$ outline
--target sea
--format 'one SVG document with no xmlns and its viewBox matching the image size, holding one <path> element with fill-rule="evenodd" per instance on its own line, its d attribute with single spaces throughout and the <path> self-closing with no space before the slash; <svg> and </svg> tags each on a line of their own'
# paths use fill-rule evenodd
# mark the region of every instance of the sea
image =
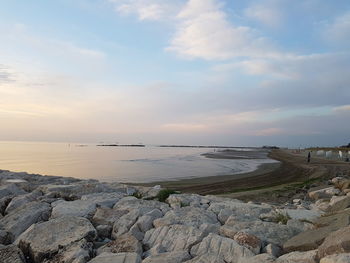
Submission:
<svg viewBox="0 0 350 263">
<path fill-rule="evenodd" d="M 18 172 L 25 172 L 46 175 L 73 177 L 83 179 L 96 179 L 106 182 L 145 183 L 167 181 L 223 175 L 233 175 L 256 170 L 261 164 L 275 162 L 274 160 L 268 159 L 220 159 L 206 158 L 202 154 L 221 150 L 213 148 L 175 147 L 161 147 L 154 145 L 147 145 L 143 147 L 103 147 L 96 144 L 66 143 L 40 142 L 18 142 L 1 141 L 0 146 L 0 169 Z M 249 151 L 249 148 L 236 149 L 235 150 Z"/>
</svg>

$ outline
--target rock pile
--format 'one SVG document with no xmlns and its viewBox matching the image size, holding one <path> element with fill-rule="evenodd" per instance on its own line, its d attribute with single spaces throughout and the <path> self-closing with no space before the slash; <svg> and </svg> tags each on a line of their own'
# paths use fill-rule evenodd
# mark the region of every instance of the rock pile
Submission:
<svg viewBox="0 0 350 263">
<path fill-rule="evenodd" d="M 87 263 L 159 263 L 163 262 L 176 263 L 297 263 L 337 263 L 350 262 L 350 195 L 347 187 L 339 182 L 345 179 L 337 178 L 333 180 L 334 186 L 321 189 L 312 189 L 304 199 L 293 200 L 289 205 L 274 205 L 263 203 L 244 203 L 238 200 L 213 196 L 202 196 L 194 194 L 171 194 L 164 203 L 157 200 L 158 193 L 163 190 L 158 187 L 140 187 L 114 183 L 101 183 L 95 180 L 81 180 L 69 178 L 16 173 L 0 170 L 0 263 Z M 309 197 L 315 201 L 308 201 Z"/>
</svg>

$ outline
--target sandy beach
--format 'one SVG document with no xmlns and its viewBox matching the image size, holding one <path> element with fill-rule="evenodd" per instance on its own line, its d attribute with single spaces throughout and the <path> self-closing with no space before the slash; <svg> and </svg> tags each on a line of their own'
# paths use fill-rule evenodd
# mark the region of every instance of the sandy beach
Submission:
<svg viewBox="0 0 350 263">
<path fill-rule="evenodd" d="M 159 184 L 163 187 L 174 189 L 183 192 L 188 192 L 202 194 L 216 194 L 225 195 L 233 197 L 242 197 L 247 194 L 246 191 L 253 196 L 255 190 L 267 189 L 273 187 L 284 186 L 287 184 L 303 183 L 314 180 L 331 178 L 340 175 L 350 175 L 350 163 L 319 158 L 312 158 L 311 163 L 307 164 L 304 154 L 296 154 L 289 150 L 272 150 L 267 154 L 269 158 L 279 161 L 279 163 L 262 164 L 258 169 L 253 172 L 233 175 L 216 176 L 165 182 L 157 182 L 152 184 Z M 231 157 L 225 152 L 217 157 L 222 159 L 225 154 L 225 158 L 236 158 L 235 156 Z M 209 157 L 213 158 L 216 156 L 212 155 Z"/>
</svg>

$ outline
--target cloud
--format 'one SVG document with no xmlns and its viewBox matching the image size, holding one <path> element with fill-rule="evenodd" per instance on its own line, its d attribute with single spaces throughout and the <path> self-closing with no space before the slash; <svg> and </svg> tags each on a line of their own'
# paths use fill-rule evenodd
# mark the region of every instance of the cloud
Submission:
<svg viewBox="0 0 350 263">
<path fill-rule="evenodd" d="M 225 60 L 237 57 L 261 57 L 276 56 L 277 52 L 273 51 L 271 43 L 252 28 L 245 26 L 236 26 L 230 22 L 227 15 L 224 10 L 222 2 L 217 0 L 189 0 L 177 17 L 176 33 L 170 43 L 170 46 L 165 50 L 172 51 L 185 58 L 197 58 L 209 60 Z"/>
<path fill-rule="evenodd" d="M 271 1 L 256 2 L 244 10 L 244 12 L 245 16 L 249 18 L 268 26 L 273 27 L 278 27 L 283 23 L 284 17 L 284 11 L 280 6 L 280 2 L 282 1 L 269 0 Z"/>
<path fill-rule="evenodd" d="M 324 31 L 324 37 L 328 42 L 336 45 L 342 47 L 346 47 L 347 50 L 348 48 L 348 44 L 350 41 L 350 11 L 347 12 L 337 17 L 332 21 L 326 24 Z"/>
<path fill-rule="evenodd" d="M 170 18 L 174 16 L 179 9 L 182 1 L 174 0 L 170 1 L 158 0 L 109 0 L 109 2 L 113 3 L 115 7 L 116 12 L 123 15 L 136 15 L 139 20 L 149 20 L 154 21 L 165 20 Z"/>
<path fill-rule="evenodd" d="M 3 83 L 13 82 L 14 81 L 14 77 L 12 72 L 11 71 L 7 66 L 3 65 L 0 64 L 0 86 L 2 82 Z"/>
</svg>

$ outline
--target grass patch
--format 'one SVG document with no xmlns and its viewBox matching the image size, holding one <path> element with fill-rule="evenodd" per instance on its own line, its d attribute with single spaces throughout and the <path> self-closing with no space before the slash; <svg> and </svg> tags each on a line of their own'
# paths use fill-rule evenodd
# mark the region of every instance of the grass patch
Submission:
<svg viewBox="0 0 350 263">
<path fill-rule="evenodd" d="M 160 202 L 165 202 L 168 197 L 172 194 L 176 194 L 177 192 L 173 190 L 169 189 L 162 189 L 162 191 L 161 189 L 156 197 Z"/>
</svg>

